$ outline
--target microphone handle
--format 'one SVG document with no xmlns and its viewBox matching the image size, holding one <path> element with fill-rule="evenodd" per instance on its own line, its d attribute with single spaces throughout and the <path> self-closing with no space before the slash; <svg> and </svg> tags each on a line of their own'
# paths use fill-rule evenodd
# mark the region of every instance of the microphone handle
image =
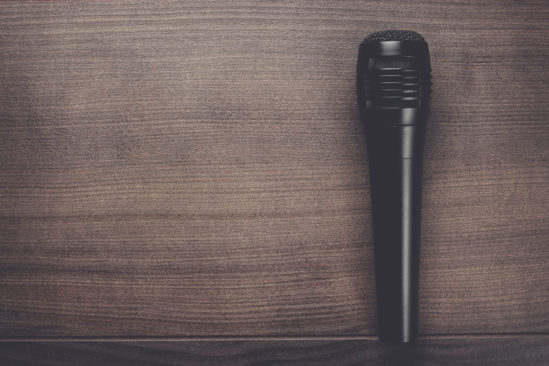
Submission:
<svg viewBox="0 0 549 366">
<path fill-rule="evenodd" d="M 390 125 L 378 124 L 370 127 L 367 132 L 371 182 L 373 234 L 374 242 L 378 323 L 380 340 L 400 343 L 413 341 L 417 335 L 417 326 L 419 267 L 422 157 L 423 153 L 424 127 L 420 125 Z"/>
</svg>

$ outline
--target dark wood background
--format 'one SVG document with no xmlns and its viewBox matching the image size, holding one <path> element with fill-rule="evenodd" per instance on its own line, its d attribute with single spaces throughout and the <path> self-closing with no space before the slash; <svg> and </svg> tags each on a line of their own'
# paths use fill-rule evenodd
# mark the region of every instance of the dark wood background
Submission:
<svg viewBox="0 0 549 366">
<path fill-rule="evenodd" d="M 379 1 L 9 1 L 0 3 L 0 362 L 10 365 L 45 364 L 146 364 L 247 365 L 400 363 L 443 364 L 545 365 L 549 363 L 549 76 L 549 4 L 545 1 Z M 375 297 L 367 154 L 355 98 L 355 69 L 358 44 L 368 33 L 384 29 L 413 29 L 423 34 L 430 43 L 434 88 L 425 152 L 420 298 L 420 344 L 414 347 L 392 348 L 376 342 Z"/>
</svg>

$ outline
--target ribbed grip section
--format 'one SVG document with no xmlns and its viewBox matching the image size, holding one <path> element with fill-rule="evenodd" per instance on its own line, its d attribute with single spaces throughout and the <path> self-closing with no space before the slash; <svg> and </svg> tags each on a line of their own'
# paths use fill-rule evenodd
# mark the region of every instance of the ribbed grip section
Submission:
<svg viewBox="0 0 549 366">
<path fill-rule="evenodd" d="M 367 107 L 372 107 L 392 109 L 403 108 L 418 108 L 422 90 L 421 79 L 418 69 L 406 67 L 373 67 L 369 68 L 364 72 L 363 77 L 364 96 Z"/>
</svg>

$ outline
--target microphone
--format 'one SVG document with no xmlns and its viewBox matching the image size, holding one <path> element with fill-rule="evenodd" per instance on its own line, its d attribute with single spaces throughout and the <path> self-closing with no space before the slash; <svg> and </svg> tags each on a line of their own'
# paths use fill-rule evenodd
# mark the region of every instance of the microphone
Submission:
<svg viewBox="0 0 549 366">
<path fill-rule="evenodd" d="M 379 337 L 383 341 L 398 343 L 412 342 L 417 336 L 418 288 L 420 236 L 421 196 L 421 180 L 425 126 L 429 111 L 431 92 L 431 71 L 428 45 L 420 34 L 411 31 L 388 30 L 373 33 L 366 37 L 360 45 L 357 66 L 357 92 L 360 115 L 365 128 L 370 171 L 372 214 L 375 263 L 378 328 Z"/>
</svg>

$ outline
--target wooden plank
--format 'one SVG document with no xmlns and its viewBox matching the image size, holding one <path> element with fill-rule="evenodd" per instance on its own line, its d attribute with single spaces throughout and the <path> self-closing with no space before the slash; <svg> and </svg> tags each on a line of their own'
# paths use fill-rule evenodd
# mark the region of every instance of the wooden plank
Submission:
<svg viewBox="0 0 549 366">
<path fill-rule="evenodd" d="M 93 342 L 89 341 L 71 342 L 0 342 L 0 361 L 11 366 L 27 365 L 40 360 L 41 365 L 145 365 L 168 365 L 183 364 L 191 366 L 274 365 L 280 366 L 289 365 L 354 365 L 361 364 L 390 366 L 413 365 L 419 366 L 460 365 L 495 365 L 500 366 L 521 365 L 525 366 L 546 365 L 549 360 L 549 341 L 547 337 L 510 337 L 512 338 L 436 339 L 423 340 L 416 346 L 398 346 L 386 345 L 373 340 L 336 341 L 320 340 L 303 340 L 283 341 L 279 340 L 199 341 L 111 341 Z"/>
<path fill-rule="evenodd" d="M 433 112 L 428 131 L 425 160 L 420 326 L 422 333 L 549 332 L 549 188 L 549 106 L 546 102 L 549 9 L 544 1 L 479 1 L 465 4 L 461 1 L 265 2 L 141 1 L 0 2 L 0 335 L 4 337 L 63 336 L 335 335 L 376 334 L 368 170 L 364 136 L 358 118 L 354 92 L 356 50 L 361 39 L 372 31 L 389 28 L 414 29 L 424 34 L 431 46 L 434 84 Z"/>
</svg>

